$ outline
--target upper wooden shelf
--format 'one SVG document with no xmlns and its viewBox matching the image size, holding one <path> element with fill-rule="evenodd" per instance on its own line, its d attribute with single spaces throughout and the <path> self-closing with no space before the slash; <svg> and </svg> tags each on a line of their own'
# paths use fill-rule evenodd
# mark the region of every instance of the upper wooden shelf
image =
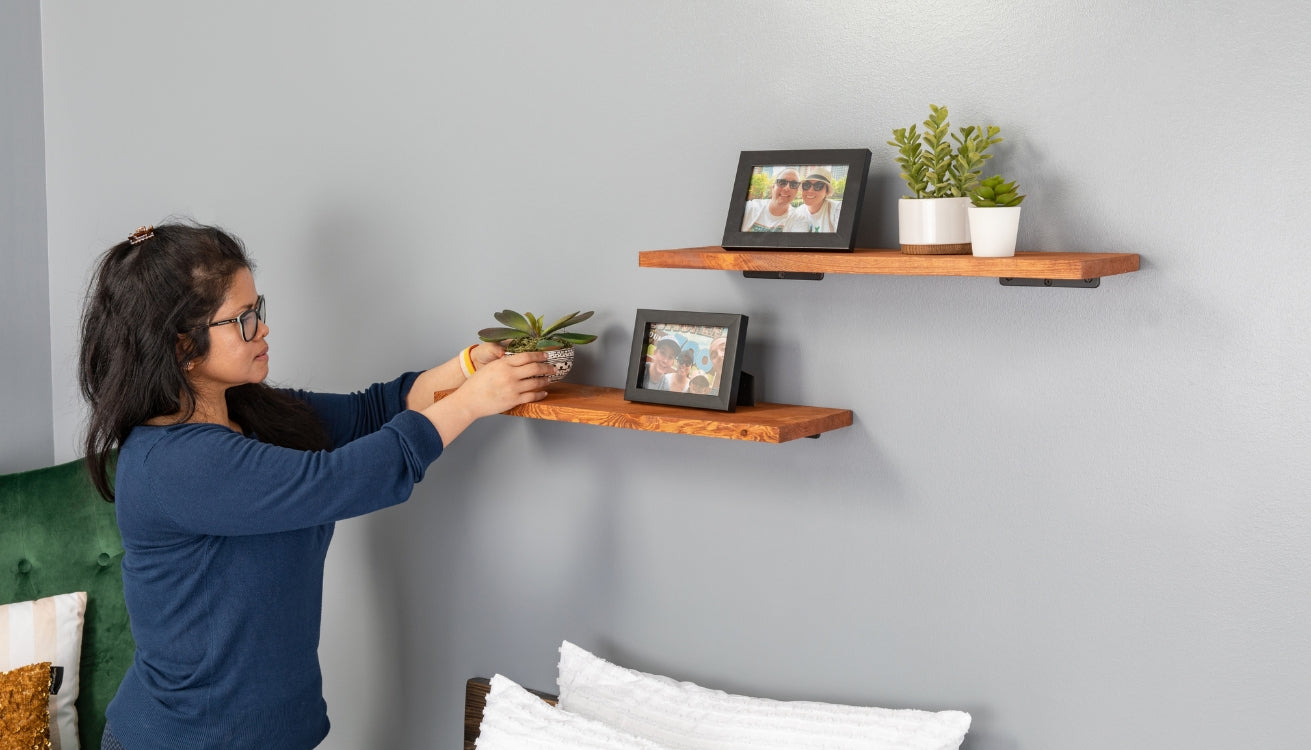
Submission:
<svg viewBox="0 0 1311 750">
<path fill-rule="evenodd" d="M 975 257 L 971 255 L 908 255 L 896 250 L 859 249 L 853 252 L 782 251 L 778 250 L 727 250 L 722 247 L 701 247 L 697 248 L 639 251 L 639 265 L 643 267 L 768 272 L 992 277 L 1006 278 L 1082 280 L 1139 271 L 1138 254 L 1018 251 L 1014 257 L 998 258 Z"/>
<path fill-rule="evenodd" d="M 772 443 L 781 443 L 849 426 L 853 423 L 853 412 L 841 409 L 761 403 L 751 406 L 739 406 L 734 413 L 625 401 L 623 389 L 557 382 L 549 385 L 547 399 L 513 408 L 505 413 L 514 416 L 650 431 Z M 451 391 L 438 391 L 434 397 L 439 400 Z"/>
</svg>

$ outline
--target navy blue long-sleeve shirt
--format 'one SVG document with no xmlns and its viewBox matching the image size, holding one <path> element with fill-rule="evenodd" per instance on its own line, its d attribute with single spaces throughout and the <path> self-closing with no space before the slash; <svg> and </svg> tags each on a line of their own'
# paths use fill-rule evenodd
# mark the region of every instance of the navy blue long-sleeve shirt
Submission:
<svg viewBox="0 0 1311 750">
<path fill-rule="evenodd" d="M 270 445 L 210 423 L 135 427 L 119 450 L 115 480 L 117 517 L 124 544 L 123 585 L 136 647 L 135 659 L 106 713 L 116 738 L 133 750 L 157 748 L 276 748 L 294 750 L 319 745 L 329 728 L 318 656 L 324 563 L 335 522 L 403 502 L 444 447 L 430 420 L 405 408 L 405 397 L 417 374 L 413 373 L 350 395 L 293 392 L 317 410 L 330 432 L 332 451 L 300 451 Z"/>
</svg>

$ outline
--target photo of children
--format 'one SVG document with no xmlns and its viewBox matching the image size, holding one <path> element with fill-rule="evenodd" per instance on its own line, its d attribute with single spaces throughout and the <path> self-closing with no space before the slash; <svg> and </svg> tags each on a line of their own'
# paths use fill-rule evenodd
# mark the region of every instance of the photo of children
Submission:
<svg viewBox="0 0 1311 750">
<path fill-rule="evenodd" d="M 727 328 L 720 326 L 704 326 L 677 324 L 653 323 L 647 327 L 643 371 L 637 386 L 644 389 L 708 395 L 718 395 L 726 346 Z"/>
<path fill-rule="evenodd" d="M 801 166 L 764 165 L 754 167 L 749 184 L 741 232 L 805 232 L 836 233 L 847 181 L 848 165 L 817 165 Z"/>
</svg>

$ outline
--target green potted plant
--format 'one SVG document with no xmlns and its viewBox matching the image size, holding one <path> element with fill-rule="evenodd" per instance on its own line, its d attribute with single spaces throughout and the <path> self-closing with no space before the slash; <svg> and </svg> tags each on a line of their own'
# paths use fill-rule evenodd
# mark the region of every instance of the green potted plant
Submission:
<svg viewBox="0 0 1311 750">
<path fill-rule="evenodd" d="M 502 344 L 508 353 L 543 351 L 547 353 L 547 360 L 557 372 L 548 378 L 551 383 L 561 379 L 572 369 L 574 357 L 574 347 L 590 343 L 597 339 L 596 335 L 564 331 L 569 327 L 587 320 L 593 316 L 593 311 L 577 312 L 564 316 L 549 326 L 545 325 L 542 318 L 530 312 L 523 314 L 507 309 L 493 315 L 503 326 L 484 328 L 477 333 L 480 340 Z"/>
<path fill-rule="evenodd" d="M 916 125 L 892 130 L 894 138 L 886 143 L 898 149 L 897 163 L 901 166 L 900 175 L 912 193 L 903 197 L 898 204 L 899 240 L 902 252 L 909 254 L 967 254 L 971 253 L 969 227 L 966 212 L 970 192 L 977 187 L 984 162 L 992 157 L 987 148 L 1002 141 L 997 126 L 965 126 L 951 134 L 948 107 L 930 104 L 931 115 L 923 123 L 922 133 Z"/>
<path fill-rule="evenodd" d="M 1025 196 L 1020 194 L 1016 182 L 1008 182 L 1000 175 L 995 175 L 981 181 L 970 193 L 971 206 L 968 207 L 969 227 L 972 240 L 972 254 L 981 257 L 1009 257 L 1014 255 L 1018 230 L 1021 204 Z"/>
</svg>

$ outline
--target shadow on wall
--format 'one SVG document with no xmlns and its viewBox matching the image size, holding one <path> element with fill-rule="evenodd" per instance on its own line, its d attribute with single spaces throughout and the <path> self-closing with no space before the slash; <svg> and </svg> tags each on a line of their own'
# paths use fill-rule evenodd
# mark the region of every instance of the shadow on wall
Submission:
<svg viewBox="0 0 1311 750">
<path fill-rule="evenodd" d="M 451 732 L 463 703 L 463 684 L 471 669 L 509 673 L 546 660 L 551 664 L 562 633 L 605 626 L 614 597 L 617 528 L 614 489 L 623 485 L 622 461 L 585 458 L 586 470 L 571 470 L 563 482 L 542 482 L 533 474 L 522 475 L 504 468 L 504 456 L 515 456 L 516 466 L 557 466 L 578 461 L 573 446 L 556 439 L 573 431 L 592 428 L 493 415 L 476 423 L 433 465 L 409 502 L 366 519 L 368 559 L 360 562 L 380 588 L 371 594 L 379 606 L 379 672 L 387 677 L 389 697 L 373 703 L 386 707 L 385 714 L 354 718 L 369 721 L 370 739 L 380 747 L 438 746 Z M 523 681 L 553 686 L 524 673 Z"/>
<path fill-rule="evenodd" d="M 876 152 L 863 199 L 855 240 L 855 248 L 898 249 L 897 202 L 905 192 L 905 184 L 896 173 L 882 168 Z"/>
</svg>

